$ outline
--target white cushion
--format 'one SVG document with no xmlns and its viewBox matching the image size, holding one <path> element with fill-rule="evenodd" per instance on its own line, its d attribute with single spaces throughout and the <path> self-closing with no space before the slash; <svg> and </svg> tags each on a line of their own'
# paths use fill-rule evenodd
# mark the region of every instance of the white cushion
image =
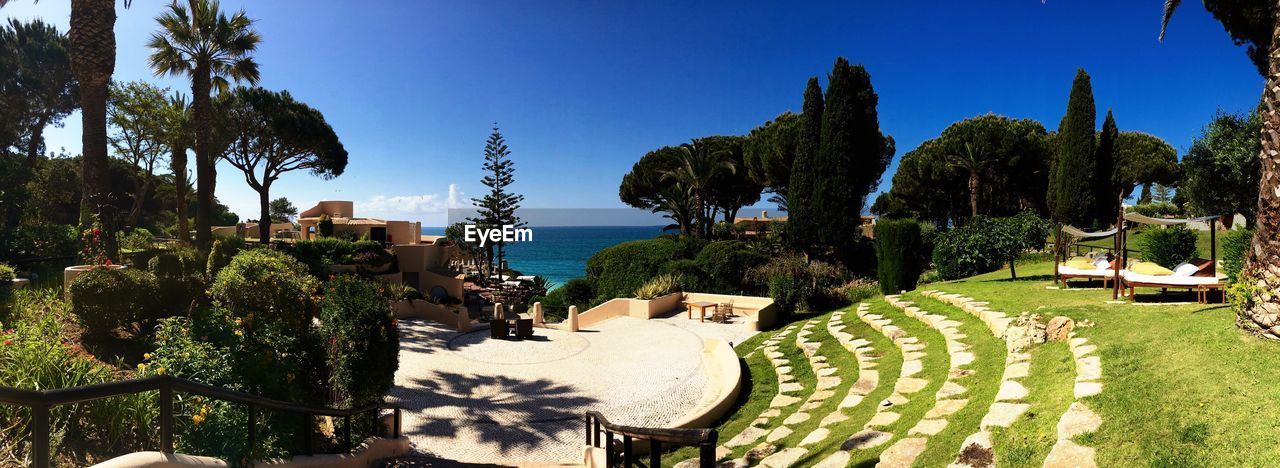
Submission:
<svg viewBox="0 0 1280 468">
<path fill-rule="evenodd" d="M 1093 263 L 1097 269 L 1110 269 L 1110 263 L 1105 256 L 1100 256 L 1094 260 Z"/>
<path fill-rule="evenodd" d="M 1186 277 L 1193 276 L 1200 269 L 1195 265 L 1185 262 L 1176 266 L 1173 270 L 1174 271 L 1173 276 L 1179 276 Z"/>
</svg>

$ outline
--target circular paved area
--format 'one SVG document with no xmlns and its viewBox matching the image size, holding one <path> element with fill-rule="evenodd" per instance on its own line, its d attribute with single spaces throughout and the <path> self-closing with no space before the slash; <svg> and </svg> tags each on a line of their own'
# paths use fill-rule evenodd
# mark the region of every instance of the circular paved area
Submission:
<svg viewBox="0 0 1280 468">
<path fill-rule="evenodd" d="M 462 335 L 432 321 L 402 319 L 400 361 L 391 400 L 404 407 L 403 430 L 419 452 L 464 462 L 580 462 L 584 437 L 583 412 L 596 409 L 618 424 L 661 427 L 678 419 L 697 404 L 707 383 L 701 365 L 702 339 L 692 330 L 661 320 L 648 321 L 622 317 L 608 320 L 578 334 L 535 328 L 536 339 L 519 342 L 489 339 L 487 329 Z"/>
</svg>

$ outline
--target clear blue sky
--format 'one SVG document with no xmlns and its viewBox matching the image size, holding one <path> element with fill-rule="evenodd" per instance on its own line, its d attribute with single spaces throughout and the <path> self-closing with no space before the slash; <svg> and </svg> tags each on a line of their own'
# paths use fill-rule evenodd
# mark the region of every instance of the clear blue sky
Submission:
<svg viewBox="0 0 1280 468">
<path fill-rule="evenodd" d="M 1164 138 L 1182 151 L 1218 108 L 1238 112 L 1256 104 L 1262 79 L 1220 26 L 1194 1 L 1181 8 L 1165 43 L 1156 42 L 1162 1 L 994 0 L 956 2 L 726 2 L 444 1 L 367 2 L 282 0 L 224 1 L 224 9 L 245 8 L 265 38 L 257 55 L 265 88 L 286 90 L 325 113 L 352 156 L 344 176 L 327 182 L 302 173 L 286 174 L 273 191 L 303 208 L 320 199 L 354 199 L 358 214 L 441 224 L 450 194 L 478 195 L 483 143 L 494 121 L 503 128 L 517 165 L 517 190 L 527 195 L 526 206 L 544 208 L 620 207 L 616 194 L 619 178 L 648 150 L 712 134 L 741 134 L 785 110 L 799 111 L 806 78 L 825 75 L 837 55 L 867 66 L 879 97 L 882 130 L 896 137 L 899 157 L 959 119 L 989 112 L 1036 119 L 1056 129 L 1076 67 L 1091 73 L 1100 119 L 1113 107 L 1121 130 L 1142 130 Z M 166 0 L 135 0 L 131 9 L 119 9 L 117 80 L 147 80 L 190 91 L 185 81 L 154 77 L 147 68 L 145 43 Z M 244 217 L 256 217 L 256 195 L 232 168 L 220 168 L 217 196 Z M 42 17 L 66 29 L 70 2 L 14 0 L 0 14 L 21 18 Z M 50 148 L 79 153 L 79 114 L 48 134 Z M 897 158 L 881 184 L 887 189 Z"/>
</svg>

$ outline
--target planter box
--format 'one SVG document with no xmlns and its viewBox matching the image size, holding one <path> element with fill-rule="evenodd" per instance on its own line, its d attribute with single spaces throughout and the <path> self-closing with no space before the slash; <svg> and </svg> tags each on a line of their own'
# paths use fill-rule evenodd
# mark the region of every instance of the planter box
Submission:
<svg viewBox="0 0 1280 468">
<path fill-rule="evenodd" d="M 23 278 L 17 278 L 12 280 L 11 284 L 9 285 L 9 289 L 14 290 L 21 289 L 29 286 L 31 280 Z"/>
<path fill-rule="evenodd" d="M 126 265 L 76 265 L 74 266 L 66 267 L 64 270 L 64 283 L 63 288 L 64 294 L 69 294 L 69 286 L 75 279 L 83 273 L 95 268 L 106 268 L 116 270 L 128 268 Z"/>
</svg>

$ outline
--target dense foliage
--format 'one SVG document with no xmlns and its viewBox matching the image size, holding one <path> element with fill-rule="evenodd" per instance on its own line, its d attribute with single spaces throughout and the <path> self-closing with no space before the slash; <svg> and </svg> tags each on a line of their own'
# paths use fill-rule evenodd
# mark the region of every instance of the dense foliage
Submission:
<svg viewBox="0 0 1280 468">
<path fill-rule="evenodd" d="M 750 287 L 745 280 L 745 272 L 767 262 L 768 258 L 764 255 L 755 251 L 745 242 L 733 240 L 713 241 L 704 247 L 695 258 L 696 265 L 706 276 L 706 282 L 703 286 L 709 289 L 702 292 L 740 294 Z"/>
<path fill-rule="evenodd" d="M 143 270 L 132 268 L 119 269 L 99 267 L 80 274 L 70 285 L 69 293 L 72 303 L 72 310 L 89 334 L 99 338 L 107 336 L 113 330 L 136 323 L 144 324 L 142 329 L 147 329 L 146 323 L 159 318 L 162 308 L 170 306 L 160 302 L 160 287 L 155 275 Z"/>
<path fill-rule="evenodd" d="M 997 270 L 1007 263 L 1010 267 L 1011 276 L 1016 278 L 1015 260 L 1026 250 L 1043 249 L 1050 231 L 1049 224 L 1032 214 L 1026 213 L 1011 217 L 999 218 L 976 217 L 964 226 L 940 233 L 936 239 L 933 252 L 933 264 L 942 279 L 957 279 Z"/>
<path fill-rule="evenodd" d="M 340 395 L 338 404 L 351 407 L 367 405 L 379 402 L 393 384 L 395 371 L 398 367 L 399 334 L 387 300 L 380 290 L 381 286 L 354 276 L 344 275 L 327 281 L 320 304 L 320 336 L 328 338 L 326 350 L 329 387 Z"/>
<path fill-rule="evenodd" d="M 1198 237 L 1194 231 L 1182 225 L 1178 225 L 1161 229 L 1149 229 L 1144 232 L 1138 242 L 1144 260 L 1155 263 L 1170 269 L 1181 263 L 1197 257 L 1199 254 L 1196 241 Z"/>
<path fill-rule="evenodd" d="M 279 323 L 286 327 L 300 328 L 309 323 L 314 304 L 314 294 L 320 283 L 307 272 L 306 267 L 290 256 L 268 249 L 250 249 L 242 252 L 235 256 L 229 264 L 218 273 L 209 290 L 209 296 L 216 304 L 233 312 L 236 316 L 250 320 L 259 319 L 265 322 Z"/>
<path fill-rule="evenodd" d="M 211 280 L 215 278 L 220 271 L 229 264 L 232 258 L 243 249 L 245 244 L 244 240 L 238 237 L 217 238 L 211 245 L 207 261 L 205 274 L 207 279 Z"/>
<path fill-rule="evenodd" d="M 602 249 L 587 260 L 586 271 L 589 279 L 594 288 L 596 303 L 617 297 L 629 297 L 638 288 L 658 273 L 663 264 L 673 259 L 688 258 L 685 241 L 663 238 L 625 242 Z"/>
<path fill-rule="evenodd" d="M 1255 111 L 1244 116 L 1219 112 L 1195 140 L 1182 161 L 1183 180 L 1178 192 L 1186 198 L 1188 211 L 1194 215 L 1231 215 L 1237 213 L 1243 214 L 1250 224 L 1253 220 L 1256 212 L 1261 167 L 1258 156 L 1262 146 L 1258 136 L 1262 130 L 1262 117 Z"/>
<path fill-rule="evenodd" d="M 875 226 L 875 238 L 878 278 L 881 289 L 885 294 L 896 294 L 902 291 L 915 290 L 922 269 L 920 262 L 923 246 L 920 225 L 914 220 L 880 220 Z"/>
<path fill-rule="evenodd" d="M 1057 145 L 1057 159 L 1051 170 L 1048 198 L 1054 222 L 1081 226 L 1093 226 L 1096 216 L 1096 201 L 1097 191 L 1094 185 L 1094 179 L 1097 173 L 1096 147 L 1096 109 L 1089 75 L 1081 68 L 1075 76 L 1068 101 L 1067 110 L 1059 127 L 1056 139 Z"/>
<path fill-rule="evenodd" d="M 161 303 L 172 309 L 172 313 L 183 313 L 196 302 L 201 302 L 206 284 L 205 272 L 207 261 L 202 252 L 194 248 L 186 247 L 162 252 L 151 258 L 148 264 L 148 270 L 157 277 Z"/>
<path fill-rule="evenodd" d="M 1253 231 L 1246 229 L 1234 229 L 1223 235 L 1221 239 L 1223 272 L 1230 281 L 1235 281 L 1243 267 L 1244 262 L 1252 244 Z"/>
</svg>

